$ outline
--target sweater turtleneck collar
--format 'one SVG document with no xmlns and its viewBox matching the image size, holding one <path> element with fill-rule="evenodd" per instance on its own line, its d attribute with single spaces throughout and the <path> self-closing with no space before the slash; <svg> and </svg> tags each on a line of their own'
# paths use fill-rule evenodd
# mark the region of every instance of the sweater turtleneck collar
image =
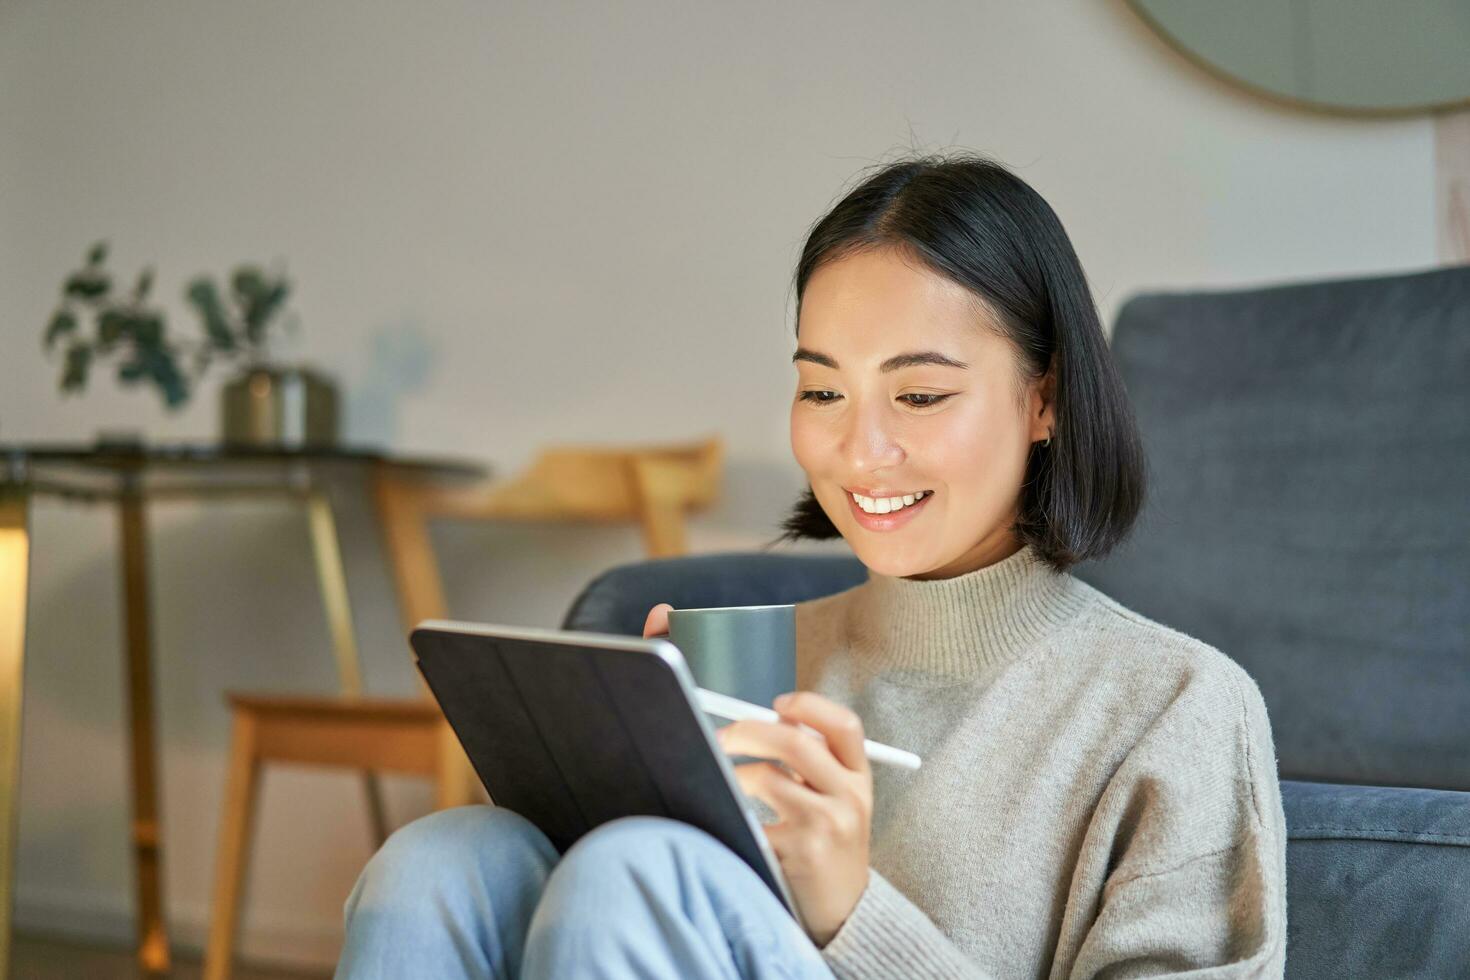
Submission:
<svg viewBox="0 0 1470 980">
<path fill-rule="evenodd" d="M 1028 543 L 1013 555 L 985 567 L 945 579 L 918 580 L 869 572 L 869 579 L 854 590 L 850 624 L 856 639 L 872 658 L 872 666 L 950 679 L 970 679 L 1024 655 L 1035 643 L 1086 604 L 1073 576 L 1056 573 Z"/>
</svg>

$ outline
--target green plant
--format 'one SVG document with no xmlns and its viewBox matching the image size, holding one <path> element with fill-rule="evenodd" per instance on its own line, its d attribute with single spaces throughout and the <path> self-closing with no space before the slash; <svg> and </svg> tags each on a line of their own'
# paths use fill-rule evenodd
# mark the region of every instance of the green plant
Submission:
<svg viewBox="0 0 1470 980">
<path fill-rule="evenodd" d="M 255 265 L 243 264 L 231 272 L 228 304 L 214 280 L 205 274 L 196 277 L 187 284 L 183 297 L 200 318 L 201 336 L 194 340 L 176 340 L 169 335 L 163 310 L 146 302 L 153 284 L 152 267 L 142 270 L 130 294 L 112 294 L 113 279 L 104 267 L 108 243 L 99 241 L 88 250 L 86 264 L 63 280 L 61 301 L 44 330 L 43 345 L 48 355 L 64 344 L 60 388 L 64 394 L 83 392 L 93 367 L 104 358 L 116 358 L 118 381 L 128 387 L 146 381 L 154 384 L 169 409 L 177 409 L 186 403 L 192 390 L 214 359 L 243 360 L 252 365 L 263 363 L 277 314 L 281 313 L 292 286 L 282 275 L 271 276 Z M 83 317 L 91 317 L 91 331 L 83 329 Z"/>
</svg>

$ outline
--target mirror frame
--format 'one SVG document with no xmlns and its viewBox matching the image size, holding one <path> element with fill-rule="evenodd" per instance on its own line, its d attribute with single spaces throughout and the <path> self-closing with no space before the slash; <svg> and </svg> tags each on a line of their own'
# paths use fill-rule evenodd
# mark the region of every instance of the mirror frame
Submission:
<svg viewBox="0 0 1470 980">
<path fill-rule="evenodd" d="M 1383 118 L 1406 117 L 1470 107 L 1470 93 L 1460 99 L 1389 108 L 1377 107 L 1356 107 L 1310 100 L 1272 90 L 1227 71 L 1185 45 L 1183 41 L 1162 26 L 1142 4 L 1142 0 L 1123 0 L 1129 9 L 1146 25 L 1155 37 L 1163 41 L 1167 46 L 1212 77 L 1271 102 L 1288 107 L 1333 115 L 1362 118 Z"/>
</svg>

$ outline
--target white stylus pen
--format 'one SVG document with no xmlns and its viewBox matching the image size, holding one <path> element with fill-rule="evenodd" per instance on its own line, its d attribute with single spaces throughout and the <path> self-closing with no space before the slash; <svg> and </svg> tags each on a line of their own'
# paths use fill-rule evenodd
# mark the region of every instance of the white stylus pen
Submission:
<svg viewBox="0 0 1470 980">
<path fill-rule="evenodd" d="M 730 720 L 744 720 L 751 719 L 779 723 L 780 717 L 776 711 L 738 699 L 701 688 L 695 688 L 701 709 L 707 713 Z M 865 755 L 872 761 L 896 765 L 910 769 L 920 769 L 921 758 L 910 752 L 864 738 Z M 819 732 L 807 725 L 801 724 L 800 728 L 819 736 Z"/>
</svg>

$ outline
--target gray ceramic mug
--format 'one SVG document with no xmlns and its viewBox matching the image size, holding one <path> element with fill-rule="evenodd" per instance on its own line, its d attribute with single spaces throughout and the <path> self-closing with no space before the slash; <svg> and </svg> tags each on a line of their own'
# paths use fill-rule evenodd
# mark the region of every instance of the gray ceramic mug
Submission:
<svg viewBox="0 0 1470 980">
<path fill-rule="evenodd" d="M 682 652 L 697 686 L 768 708 L 775 696 L 795 689 L 795 628 L 794 605 L 769 605 L 673 609 L 668 612 L 669 639 Z"/>
</svg>

